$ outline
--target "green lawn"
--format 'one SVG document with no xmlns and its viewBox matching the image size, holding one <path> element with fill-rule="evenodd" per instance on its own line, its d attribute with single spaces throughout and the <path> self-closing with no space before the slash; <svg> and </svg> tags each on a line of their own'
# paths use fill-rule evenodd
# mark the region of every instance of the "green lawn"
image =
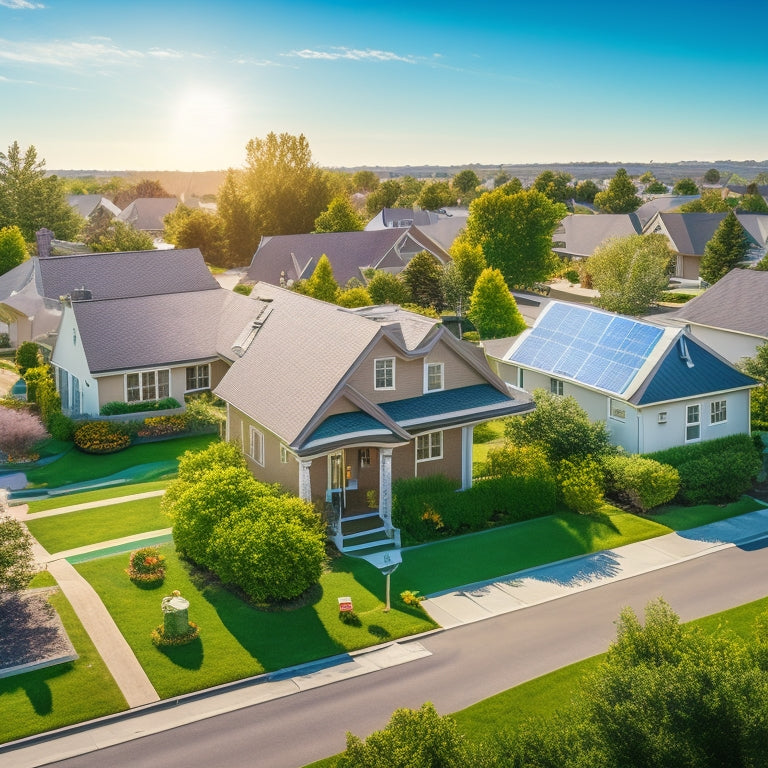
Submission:
<svg viewBox="0 0 768 768">
<path fill-rule="evenodd" d="M 185 450 L 201 450 L 219 439 L 217 435 L 205 434 L 164 441 L 137 445 L 116 453 L 104 455 L 85 454 L 77 450 L 70 451 L 53 463 L 32 469 L 27 472 L 27 479 L 30 484 L 39 487 L 55 488 L 65 485 L 108 477 L 119 472 L 132 469 L 140 465 L 171 461 L 175 462 Z"/>
<path fill-rule="evenodd" d="M 435 625 L 420 608 L 412 608 L 393 600 L 393 609 L 388 613 L 383 612 L 384 580 L 377 570 L 363 561 L 350 558 L 334 560 L 332 571 L 322 576 L 321 583 L 305 606 L 285 611 L 257 610 L 219 586 L 200 579 L 176 555 L 171 544 L 160 548 L 167 559 L 168 570 L 164 584 L 158 589 L 142 589 L 130 582 L 124 571 L 128 562 L 127 553 L 78 564 L 77 569 L 96 589 L 160 696 L 164 698 L 369 646 L 432 629 Z M 149 635 L 152 628 L 162 623 L 161 598 L 175 589 L 190 601 L 190 620 L 201 626 L 200 640 L 185 647 L 160 650 L 152 645 Z M 350 626 L 340 621 L 337 597 L 351 595 L 360 626 Z"/>
<path fill-rule="evenodd" d="M 31 533 L 48 552 L 54 553 L 146 532 L 172 527 L 170 519 L 159 510 L 162 497 L 158 496 L 41 518 L 24 521 Z"/>
<path fill-rule="evenodd" d="M 165 489 L 169 483 L 166 479 L 151 482 L 131 484 L 129 489 L 122 486 L 115 486 L 77 493 L 68 494 L 64 496 L 56 496 L 28 503 L 28 510 L 30 514 L 56 509 L 67 506 L 105 500 L 130 495 Z"/>
<path fill-rule="evenodd" d="M 501 446 L 505 443 L 504 432 L 505 419 L 497 419 L 486 423 L 482 426 L 490 428 L 494 435 L 491 440 L 480 443 L 474 443 L 472 456 L 473 466 L 483 463 L 487 460 L 488 451 L 493 448 L 497 448 Z"/>
<path fill-rule="evenodd" d="M 50 601 L 58 613 L 79 656 L 76 661 L 0 679 L 0 699 L 2 710 L 0 721 L 0 742 L 5 742 L 124 710 L 128 705 L 66 598 L 60 592 L 51 596 Z M 47 586 L 56 583 L 47 572 L 35 579 L 32 586 Z"/>
<path fill-rule="evenodd" d="M 724 505 L 702 505 L 694 507 L 671 506 L 663 508 L 659 513 L 651 513 L 647 518 L 677 531 L 686 530 L 739 515 L 765 508 L 762 504 L 750 497 L 744 496 L 738 501 Z"/>
</svg>

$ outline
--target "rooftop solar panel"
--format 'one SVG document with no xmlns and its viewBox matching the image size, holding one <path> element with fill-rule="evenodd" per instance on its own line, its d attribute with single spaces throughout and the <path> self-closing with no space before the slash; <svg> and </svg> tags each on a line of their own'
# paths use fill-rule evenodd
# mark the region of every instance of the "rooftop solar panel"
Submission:
<svg viewBox="0 0 768 768">
<path fill-rule="evenodd" d="M 663 329 L 627 318 L 597 311 L 584 307 L 554 303 L 542 314 L 534 327 L 508 359 L 512 362 L 536 368 L 553 375 L 564 377 L 618 394 L 624 392 L 662 336 Z"/>
</svg>

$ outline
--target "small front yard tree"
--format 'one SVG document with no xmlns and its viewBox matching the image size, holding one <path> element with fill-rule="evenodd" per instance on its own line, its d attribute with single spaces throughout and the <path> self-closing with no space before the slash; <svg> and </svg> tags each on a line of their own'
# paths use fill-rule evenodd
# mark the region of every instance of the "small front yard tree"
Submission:
<svg viewBox="0 0 768 768">
<path fill-rule="evenodd" d="M 604 213 L 629 213 L 634 211 L 643 203 L 637 194 L 637 189 L 624 168 L 619 168 L 610 182 L 606 190 L 595 194 L 594 205 Z"/>
<path fill-rule="evenodd" d="M 19 521 L 5 513 L 4 501 L 0 500 L 0 593 L 10 591 L 17 591 L 26 588 L 34 574 L 34 561 L 32 553 L 32 538 L 25 528 Z"/>
<path fill-rule="evenodd" d="M 493 339 L 516 335 L 525 330 L 526 325 L 509 290 L 502 274 L 498 269 L 486 268 L 477 279 L 470 301 L 470 307 L 467 315 L 475 326 L 482 339 Z"/>
<path fill-rule="evenodd" d="M 700 263 L 700 272 L 701 278 L 711 284 L 715 283 L 732 269 L 745 260 L 750 248 L 749 237 L 733 211 L 730 211 L 719 225 L 712 237 L 705 247 L 705 251 Z"/>
</svg>

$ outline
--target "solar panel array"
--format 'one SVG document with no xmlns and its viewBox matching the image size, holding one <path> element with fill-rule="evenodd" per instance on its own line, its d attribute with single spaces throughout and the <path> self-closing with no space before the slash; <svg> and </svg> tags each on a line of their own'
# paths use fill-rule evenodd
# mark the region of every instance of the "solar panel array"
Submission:
<svg viewBox="0 0 768 768">
<path fill-rule="evenodd" d="M 556 377 L 564 377 L 617 394 L 624 392 L 663 334 L 663 330 L 628 318 L 595 311 L 582 307 L 567 304 L 553 303 L 509 358 L 511 362 L 542 370 Z"/>
</svg>

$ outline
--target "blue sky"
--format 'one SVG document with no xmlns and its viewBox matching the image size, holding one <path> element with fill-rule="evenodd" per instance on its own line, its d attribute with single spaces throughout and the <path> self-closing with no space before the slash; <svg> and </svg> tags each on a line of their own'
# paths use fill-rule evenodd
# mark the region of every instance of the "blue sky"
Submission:
<svg viewBox="0 0 768 768">
<path fill-rule="evenodd" d="M 767 54 L 758 34 L 768 21 L 768 2 L 758 0 L 733 13 L 725 2 L 679 0 L 653 6 L 623 2 L 455 2 L 309 2 L 240 0 L 125 2 L 62 0 L 0 0 L 0 151 L 16 140 L 24 148 L 33 144 L 50 169 L 212 170 L 243 165 L 247 140 L 272 132 L 305 133 L 316 161 L 324 166 L 352 166 L 593 161 L 768 160 Z"/>
</svg>

